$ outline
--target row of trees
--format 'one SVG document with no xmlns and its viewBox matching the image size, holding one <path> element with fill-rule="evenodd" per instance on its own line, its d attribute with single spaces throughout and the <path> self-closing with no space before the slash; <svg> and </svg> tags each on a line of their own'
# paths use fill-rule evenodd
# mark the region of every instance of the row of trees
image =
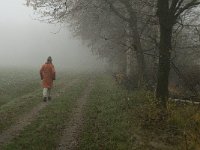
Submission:
<svg viewBox="0 0 200 150">
<path fill-rule="evenodd" d="M 87 42 L 93 53 L 107 60 L 111 64 L 117 65 L 119 70 L 125 73 L 129 79 L 136 78 L 138 87 L 144 87 L 147 82 L 147 76 L 149 72 L 149 68 L 151 68 L 151 72 L 155 73 L 154 78 L 156 77 L 157 82 L 156 91 L 156 96 L 162 107 L 166 107 L 166 103 L 169 95 L 168 89 L 170 69 L 172 58 L 178 61 L 182 57 L 181 53 L 189 52 L 193 55 L 192 51 L 198 50 L 199 35 L 198 24 L 199 15 L 198 10 L 199 0 L 100 0 L 27 0 L 27 6 L 32 6 L 44 21 L 51 23 L 68 23 L 73 31 L 74 35 L 79 37 L 83 40 Z M 196 41 L 190 40 L 195 39 Z"/>
</svg>

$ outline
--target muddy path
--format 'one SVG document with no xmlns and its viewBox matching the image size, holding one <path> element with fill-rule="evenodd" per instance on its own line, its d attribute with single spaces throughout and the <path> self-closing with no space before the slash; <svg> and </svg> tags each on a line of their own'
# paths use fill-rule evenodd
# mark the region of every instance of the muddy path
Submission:
<svg viewBox="0 0 200 150">
<path fill-rule="evenodd" d="M 47 107 L 50 102 L 43 102 L 41 99 L 41 103 L 40 103 L 31 110 L 30 111 L 30 112 L 25 114 L 20 117 L 16 123 L 6 130 L 1 133 L 0 134 L 0 147 L 6 144 L 7 144 L 13 139 L 18 136 L 23 129 L 28 125 L 31 124 L 32 121 L 36 119 L 40 111 L 46 107 Z M 53 98 L 56 99 L 54 98 L 58 97 L 77 82 L 78 82 L 78 79 L 74 79 L 74 80 L 70 82 L 71 83 L 65 85 L 60 91 L 52 95 Z"/>
<path fill-rule="evenodd" d="M 71 114 L 69 115 L 70 117 L 70 119 L 65 126 L 64 130 L 62 132 L 61 139 L 60 137 L 60 142 L 57 148 L 57 150 L 70 150 L 77 149 L 78 144 L 78 140 L 81 130 L 81 128 L 83 124 L 83 114 L 84 116 L 83 110 L 85 105 L 87 101 L 87 99 L 93 87 L 93 81 L 89 81 L 88 85 L 85 89 L 80 97 L 81 98 L 78 98 L 74 107 L 72 110 Z"/>
</svg>

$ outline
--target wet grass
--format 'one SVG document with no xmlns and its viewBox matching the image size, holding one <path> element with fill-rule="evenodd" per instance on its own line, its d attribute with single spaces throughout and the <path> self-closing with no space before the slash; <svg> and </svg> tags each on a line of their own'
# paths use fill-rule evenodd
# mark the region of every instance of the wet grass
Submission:
<svg viewBox="0 0 200 150">
<path fill-rule="evenodd" d="M 13 124 L 14 124 L 19 117 L 24 114 L 28 112 L 35 106 L 42 102 L 42 89 L 38 80 L 34 80 L 29 81 L 33 84 L 38 86 L 34 87 L 31 84 L 27 85 L 28 87 L 33 90 L 28 92 L 25 90 L 23 94 L 18 94 L 18 98 L 16 95 L 17 91 L 13 92 L 15 93 L 9 93 L 11 94 L 8 101 L 3 105 L 1 105 L 0 110 L 0 133 L 4 130 L 8 128 Z M 53 93 L 57 93 L 67 84 L 78 77 L 79 77 L 79 75 L 65 74 L 61 75 L 63 76 L 59 76 L 57 80 L 54 85 L 55 85 L 54 90 L 53 88 Z M 21 76 L 20 78 L 19 76 L 17 80 L 21 80 Z M 19 85 L 17 84 L 17 82 L 15 86 Z M 19 89 L 22 90 L 24 89 Z"/>
<path fill-rule="evenodd" d="M 127 109 L 126 101 L 127 91 L 123 90 L 117 86 L 111 78 L 106 76 L 97 78 L 97 83 L 94 89 L 91 93 L 86 110 L 85 123 L 83 131 L 80 142 L 79 149 L 84 150 L 97 150 L 101 149 L 114 150 L 120 150 L 118 149 L 125 150 L 131 149 L 135 143 L 135 139 L 134 134 L 135 128 L 133 122 L 133 118 Z"/>
<path fill-rule="evenodd" d="M 188 146 L 188 150 L 197 150 L 199 148 L 195 142 L 195 138 L 198 143 L 199 135 L 200 115 L 198 106 L 170 103 L 168 106 L 169 116 L 164 122 L 159 120 L 160 119 L 154 102 L 153 93 L 144 90 L 128 92 L 117 85 L 110 76 L 100 74 L 96 76 L 92 75 L 96 80 L 94 83 L 94 88 L 89 95 L 87 104 L 85 110 L 84 125 L 80 136 L 79 145 L 79 150 L 157 150 L 186 149 L 183 133 L 185 131 Z M 4 146 L 3 149 L 8 150 L 18 149 L 31 150 L 44 150 L 55 149 L 58 145 L 61 132 L 69 118 L 70 118 L 69 113 L 72 109 L 76 100 L 84 89 L 90 75 L 86 74 L 66 74 L 61 77 L 58 77 L 59 82 L 54 89 L 55 93 L 59 93 L 63 85 L 63 81 L 69 82 L 75 78 L 80 80 L 49 104 L 45 109 L 41 111 L 37 119 L 27 126 L 23 132 L 8 145 Z M 0 107 L 0 116 L 1 122 L 0 127 L 0 131 L 13 124 L 20 115 L 29 111 L 30 109 L 41 101 L 41 91 L 36 90 L 34 95 L 32 92 L 22 96 L 23 98 L 19 100 L 18 98 L 7 103 Z"/>
<path fill-rule="evenodd" d="M 97 83 L 88 100 L 88 104 L 85 113 L 85 122 L 79 143 L 79 150 L 97 150 L 101 149 L 106 150 L 173 150 L 186 149 L 183 133 L 184 129 L 186 129 L 188 144 L 188 150 L 198 150 L 197 146 L 193 146 L 195 142 L 195 138 L 198 139 L 200 117 L 199 113 L 193 113 L 197 110 L 197 106 L 177 105 L 171 105 L 169 109 L 170 113 L 169 117 L 164 121 L 161 120 L 154 102 L 153 93 L 144 90 L 128 92 L 116 85 L 111 78 L 105 76 L 97 78 Z"/>
<path fill-rule="evenodd" d="M 25 129 L 20 135 L 20 136 L 16 138 L 8 145 L 3 147 L 3 149 L 8 150 L 18 149 L 35 150 L 45 150 L 54 149 L 58 146 L 59 140 L 60 135 L 61 137 L 61 132 L 64 127 L 65 124 L 68 120 L 70 118 L 69 113 L 70 112 L 73 105 L 78 97 L 79 97 L 87 83 L 88 78 L 83 78 L 78 81 L 80 82 L 75 84 L 68 89 L 57 98 L 50 102 L 50 103 L 45 109 L 41 111 L 37 119 L 34 121 L 28 126 Z"/>
<path fill-rule="evenodd" d="M 40 87 L 37 72 L 32 71 L 28 70 L 17 70 L 1 69 L 0 74 L 0 106 L 1 106 L 11 101 L 11 100 L 21 96 L 25 94 L 23 93 L 30 93 Z"/>
</svg>

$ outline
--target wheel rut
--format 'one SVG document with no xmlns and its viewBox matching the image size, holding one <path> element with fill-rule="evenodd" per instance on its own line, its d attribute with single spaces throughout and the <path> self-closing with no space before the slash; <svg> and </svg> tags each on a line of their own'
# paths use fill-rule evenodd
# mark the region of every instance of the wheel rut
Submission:
<svg viewBox="0 0 200 150">
<path fill-rule="evenodd" d="M 28 113 L 23 115 L 23 116 L 19 118 L 17 122 L 9 128 L 1 133 L 0 134 L 0 147 L 4 145 L 9 143 L 10 141 L 18 136 L 19 136 L 20 132 L 28 125 L 31 124 L 32 121 L 36 119 L 38 115 L 41 110 L 48 106 L 49 102 L 41 102 L 36 106 Z M 63 93 L 69 88 L 73 85 L 79 80 L 77 79 L 75 79 L 68 84 L 57 93 L 52 95 L 54 98 L 58 97 Z"/>
<path fill-rule="evenodd" d="M 75 106 L 72 111 L 70 115 L 71 116 L 69 122 L 66 124 L 61 136 L 59 146 L 58 144 L 57 150 L 72 150 L 77 149 L 78 145 L 78 140 L 81 130 L 81 128 L 83 124 L 83 118 L 84 112 L 83 114 L 84 107 L 87 101 L 87 99 L 93 87 L 93 81 L 89 81 L 88 85 L 85 89 L 80 97 L 80 98 L 77 99 Z"/>
</svg>

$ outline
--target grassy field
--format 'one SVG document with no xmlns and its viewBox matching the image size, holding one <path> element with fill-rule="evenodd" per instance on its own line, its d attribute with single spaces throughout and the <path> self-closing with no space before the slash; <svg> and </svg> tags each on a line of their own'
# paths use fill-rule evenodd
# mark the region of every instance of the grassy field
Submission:
<svg viewBox="0 0 200 150">
<path fill-rule="evenodd" d="M 6 144 L 0 145 L 0 149 L 7 150 L 48 150 L 58 148 L 60 138 L 62 134 L 63 129 L 72 117 L 70 114 L 75 106 L 76 100 L 81 96 L 89 81 L 93 79 L 93 87 L 87 98 L 87 103 L 84 108 L 83 123 L 81 131 L 78 140 L 78 149 L 83 150 L 173 150 L 179 150 L 183 149 L 190 150 L 198 150 L 200 119 L 200 114 L 197 106 L 169 103 L 168 106 L 168 119 L 162 120 L 159 115 L 159 110 L 155 106 L 155 101 L 152 93 L 144 90 L 136 91 L 127 91 L 115 83 L 110 75 L 85 73 L 59 73 L 55 85 L 53 92 L 54 99 L 45 107 L 38 114 L 19 134 Z M 31 110 L 39 105 L 43 104 L 42 100 L 40 83 L 37 71 L 22 71 L 4 70 L 0 75 L 0 83 L 1 91 L 0 100 L 0 133 L 4 132 L 17 123 L 17 120 L 25 114 L 29 114 Z M 6 88 L 14 90 L 10 93 Z M 74 83 L 70 86 L 68 85 Z"/>
<path fill-rule="evenodd" d="M 72 86 L 68 92 L 62 94 L 54 101 L 46 108 L 43 110 L 41 112 L 37 119 L 30 125 L 26 127 L 24 131 L 21 133 L 20 137 L 16 139 L 10 144 L 3 148 L 4 149 L 10 150 L 17 149 L 36 150 L 34 149 L 43 150 L 56 149 L 57 146 L 59 141 L 58 141 L 61 134 L 61 130 L 63 129 L 64 125 L 68 120 L 70 116 L 68 116 L 69 112 L 70 112 L 74 102 L 79 96 L 81 92 L 85 86 L 87 80 L 82 80 L 77 84 L 80 86 L 74 85 Z"/>
<path fill-rule="evenodd" d="M 37 73 L 28 71 L 19 75 L 19 72 L 13 72 L 10 70 L 3 73 L 6 74 L 12 74 L 9 76 L 10 75 L 5 76 L 5 79 L 2 77 L 3 80 L 8 80 L 12 75 L 13 81 L 12 83 L 9 79 L 10 84 L 9 87 L 10 88 L 15 92 L 6 93 L 2 92 L 2 96 L 4 97 L 8 97 L 5 99 L 1 99 L 3 103 L 0 108 L 0 123 L 1 121 L 0 128 L 0 132 L 8 128 L 23 114 L 28 112 L 35 106 L 42 102 L 42 90 L 39 78 Z M 76 78 L 74 75 L 70 74 L 64 75 L 66 74 L 61 74 L 63 75 L 58 76 L 58 79 L 54 86 L 55 86 L 54 92 L 58 92 L 63 86 L 63 82 L 62 80 L 67 83 Z M 20 83 L 16 83 L 15 79 L 16 80 Z M 7 84 L 5 84 L 6 89 L 7 88 Z M 17 89 L 18 84 L 20 85 Z M 24 90 L 23 92 L 23 88 L 25 88 Z M 26 77 L 29 76 L 30 74 L 30 77 Z M 9 96 L 6 95 L 9 94 Z M 25 82 L 24 84 L 22 83 Z"/>
<path fill-rule="evenodd" d="M 21 71 L 21 70 L 2 69 L 1 68 L 0 74 L 0 106 L 8 102 L 13 99 L 21 96 L 25 94 L 23 93 L 29 93 L 37 89 L 38 89 L 39 85 L 38 79 L 39 79 L 37 72 L 26 70 Z"/>
<path fill-rule="evenodd" d="M 200 123 L 200 113 L 199 106 L 182 104 L 183 103 L 176 103 L 170 102 L 168 105 L 168 117 L 163 120 L 159 109 L 158 109 L 152 92 L 146 91 L 144 90 L 128 92 L 117 85 L 113 81 L 109 76 L 96 77 L 96 84 L 94 89 L 90 96 L 86 110 L 84 129 L 81 135 L 79 149 L 84 150 L 100 150 L 98 149 L 107 150 L 180 150 L 184 149 L 189 150 L 199 150 L 200 130 L 199 131 Z"/>
</svg>

